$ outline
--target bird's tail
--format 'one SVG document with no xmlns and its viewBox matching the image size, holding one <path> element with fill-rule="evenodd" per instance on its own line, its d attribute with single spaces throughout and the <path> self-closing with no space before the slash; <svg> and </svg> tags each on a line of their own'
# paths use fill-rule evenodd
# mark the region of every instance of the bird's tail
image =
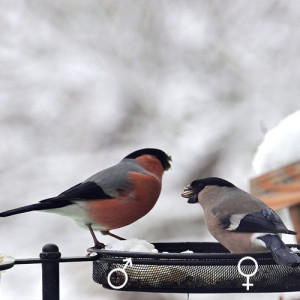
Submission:
<svg viewBox="0 0 300 300">
<path fill-rule="evenodd" d="M 299 266 L 300 264 L 300 257 L 295 253 L 282 241 L 278 235 L 272 234 L 266 234 L 266 235 L 259 237 L 266 245 L 266 247 L 270 250 L 273 257 L 277 264 L 282 265 L 288 265 L 294 267 Z"/>
<path fill-rule="evenodd" d="M 25 206 L 10 210 L 0 213 L 0 217 L 7 217 L 12 215 L 24 213 L 32 211 L 45 210 L 49 210 L 57 208 L 59 208 L 72 204 L 71 200 L 67 200 L 62 197 L 55 197 L 51 198 L 45 199 L 37 203 Z"/>
<path fill-rule="evenodd" d="M 25 206 L 10 210 L 0 213 L 0 217 L 6 217 L 17 214 L 33 211 L 37 210 L 41 210 L 43 209 L 43 205 L 40 204 L 42 203 L 38 203 L 34 204 Z"/>
</svg>

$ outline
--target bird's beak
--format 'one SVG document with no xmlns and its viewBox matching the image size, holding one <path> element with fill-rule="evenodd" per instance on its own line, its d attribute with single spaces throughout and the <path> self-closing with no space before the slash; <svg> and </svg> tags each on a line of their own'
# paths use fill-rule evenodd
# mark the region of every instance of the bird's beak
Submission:
<svg viewBox="0 0 300 300">
<path fill-rule="evenodd" d="M 188 198 L 194 193 L 190 186 L 186 186 L 185 188 L 184 186 L 184 190 L 182 194 L 181 195 L 182 197 L 187 198 Z"/>
<path fill-rule="evenodd" d="M 188 198 L 188 203 L 196 203 L 198 202 L 197 195 L 190 185 L 189 185 L 185 187 L 184 186 L 184 190 L 182 194 L 181 195 L 182 197 L 187 198 Z"/>
</svg>

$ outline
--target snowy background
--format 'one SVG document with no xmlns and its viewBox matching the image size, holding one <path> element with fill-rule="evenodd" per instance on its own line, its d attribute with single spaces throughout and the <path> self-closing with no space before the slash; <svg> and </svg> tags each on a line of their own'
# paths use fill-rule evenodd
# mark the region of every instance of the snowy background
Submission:
<svg viewBox="0 0 300 300">
<path fill-rule="evenodd" d="M 187 204 L 180 194 L 184 186 L 194 179 L 213 175 L 223 177 L 248 191 L 249 178 L 255 176 L 252 166 L 253 156 L 266 131 L 277 125 L 280 120 L 300 108 L 300 1 L 271 1 L 229 0 L 225 2 L 213 0 L 193 1 L 120 1 L 65 0 L 61 1 L 5 0 L 0 2 L 0 159 L 0 211 L 35 202 L 57 194 L 102 169 L 118 162 L 130 152 L 143 147 L 158 147 L 173 156 L 173 168 L 165 173 L 162 194 L 156 206 L 147 216 L 133 224 L 113 232 L 129 238 L 142 238 L 151 242 L 168 241 L 213 241 L 204 226 L 200 206 Z M 63 256 L 85 255 L 88 247 L 92 246 L 92 240 L 88 232 L 59 216 L 35 212 L 0 220 L 0 251 L 18 258 L 37 257 L 43 245 L 49 242 L 57 243 Z M 106 290 L 91 280 L 92 266 L 88 263 L 61 264 L 61 299 L 145 299 L 186 299 L 186 295 L 120 293 Z M 37 266 L 16 266 L 2 276 L 0 299 L 41 299 L 41 267 Z M 229 295 L 191 295 L 189 299 L 228 299 Z M 230 295 L 231 299 L 255 299 L 256 294 Z M 264 299 L 278 299 L 278 294 L 267 294 Z M 111 242 L 110 237 L 101 237 L 99 232 L 98 238 L 106 243 Z"/>
</svg>

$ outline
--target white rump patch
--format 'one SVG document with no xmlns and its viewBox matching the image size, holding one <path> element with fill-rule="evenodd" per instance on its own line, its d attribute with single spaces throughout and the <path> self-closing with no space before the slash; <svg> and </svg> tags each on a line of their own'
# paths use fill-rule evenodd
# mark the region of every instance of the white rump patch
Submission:
<svg viewBox="0 0 300 300">
<path fill-rule="evenodd" d="M 87 224 L 91 224 L 94 231 L 95 230 L 106 231 L 107 229 L 108 228 L 102 226 L 99 224 L 95 224 L 88 216 L 85 211 L 85 209 L 84 205 L 85 205 L 84 201 L 74 201 L 74 204 L 69 205 L 59 208 L 44 210 L 43 211 L 43 212 L 52 213 L 68 217 L 72 219 L 77 225 L 85 229 L 87 229 L 86 223 Z"/>
<path fill-rule="evenodd" d="M 256 245 L 261 247 L 266 248 L 266 245 L 264 241 L 258 238 L 266 235 L 276 235 L 278 234 L 270 233 L 254 233 L 252 236 L 252 242 Z"/>
</svg>

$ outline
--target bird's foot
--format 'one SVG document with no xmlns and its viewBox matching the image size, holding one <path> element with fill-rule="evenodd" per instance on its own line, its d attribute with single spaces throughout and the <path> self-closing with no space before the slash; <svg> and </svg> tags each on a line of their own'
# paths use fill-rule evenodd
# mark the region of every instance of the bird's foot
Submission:
<svg viewBox="0 0 300 300">
<path fill-rule="evenodd" d="M 105 247 L 105 245 L 97 240 L 93 242 L 95 242 L 94 248 L 99 249 L 104 249 Z"/>
</svg>

